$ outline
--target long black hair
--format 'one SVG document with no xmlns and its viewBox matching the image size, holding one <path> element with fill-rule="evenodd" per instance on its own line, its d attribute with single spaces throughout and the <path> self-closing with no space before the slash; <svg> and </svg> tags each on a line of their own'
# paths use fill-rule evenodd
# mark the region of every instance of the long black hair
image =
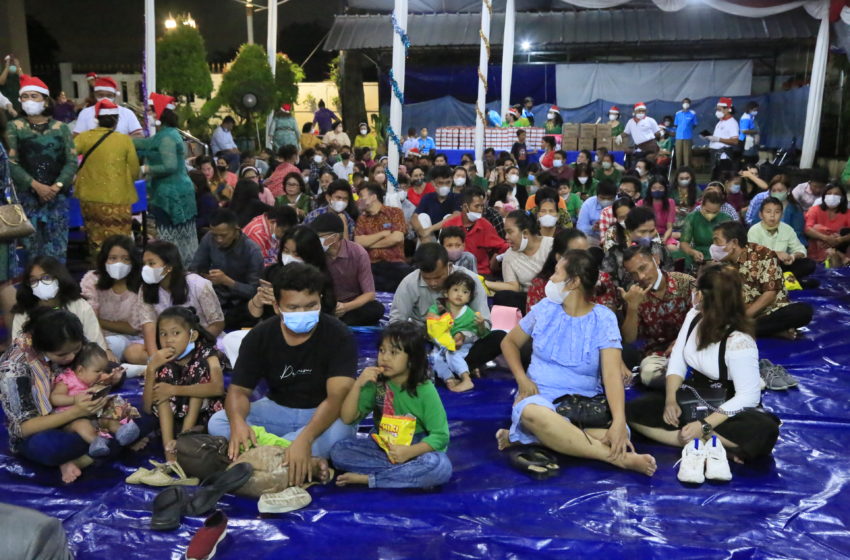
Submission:
<svg viewBox="0 0 850 560">
<path fill-rule="evenodd" d="M 40 352 L 56 352 L 69 343 L 84 343 L 86 339 L 80 319 L 72 313 L 63 309 L 55 309 L 47 307 L 39 307 L 32 310 L 27 321 L 23 325 L 23 332 L 31 335 L 33 348 Z"/>
<path fill-rule="evenodd" d="M 186 271 L 179 251 L 175 245 L 167 241 L 155 240 L 148 243 L 145 251 L 155 254 L 164 262 L 165 266 L 171 267 L 169 288 L 173 305 L 184 305 L 188 298 L 188 285 L 186 281 Z M 141 290 L 144 302 L 150 304 L 159 304 L 159 284 L 148 284 L 143 281 Z"/>
<path fill-rule="evenodd" d="M 313 265 L 320 270 L 323 274 L 328 275 L 327 262 L 321 241 L 317 233 L 309 226 L 299 225 L 288 230 L 280 240 L 278 252 L 278 263 L 280 263 L 284 248 L 288 240 L 294 240 L 296 247 L 296 251 L 299 257 L 307 264 Z"/>
<path fill-rule="evenodd" d="M 59 301 L 59 307 L 63 308 L 72 302 L 82 298 L 80 287 L 63 264 L 53 257 L 47 256 L 38 256 L 30 261 L 24 272 L 23 279 L 16 295 L 16 302 L 12 309 L 12 313 L 30 313 L 38 307 L 41 300 L 33 293 L 29 280 L 33 269 L 37 266 L 57 280 L 59 285 L 59 290 L 56 297 Z"/>
<path fill-rule="evenodd" d="M 586 237 L 586 234 L 577 228 L 570 228 L 558 232 L 553 238 L 552 248 L 537 277 L 543 279 L 548 279 L 554 274 L 556 266 L 560 257 L 564 255 L 567 251 L 571 240 L 578 237 Z"/>
<path fill-rule="evenodd" d="M 651 191 L 654 184 L 661 184 L 664 188 L 664 195 L 662 199 L 662 207 L 666 213 L 669 207 L 669 183 L 665 175 L 657 174 L 652 176 L 649 182 L 650 197 L 652 197 Z"/>
<path fill-rule="evenodd" d="M 696 175 L 693 169 L 688 166 L 681 166 L 675 171 L 676 183 L 676 188 L 679 189 L 678 180 L 679 174 L 686 173 L 691 177 L 687 188 L 687 201 L 685 201 L 688 206 L 692 208 L 696 205 L 697 195 L 697 188 Z M 684 202 L 680 200 L 680 204 Z"/>
<path fill-rule="evenodd" d="M 628 196 L 619 198 L 612 204 L 612 214 L 616 221 L 610 227 L 614 228 L 615 242 L 621 246 L 625 246 L 627 243 L 624 227 L 620 225 L 619 220 L 616 220 L 616 212 L 619 208 L 626 207 L 632 209 L 636 207 L 635 202 Z"/>
<path fill-rule="evenodd" d="M 394 348 L 408 354 L 408 369 L 409 375 L 403 389 L 413 396 L 417 395 L 417 387 L 428 380 L 428 363 L 425 348 L 427 342 L 421 328 L 410 322 L 405 321 L 392 323 L 384 329 L 378 344 L 378 349 L 386 341 Z"/>
<path fill-rule="evenodd" d="M 110 289 L 114 286 L 115 280 L 107 273 L 106 268 L 109 252 L 115 247 L 120 247 L 127 251 L 129 255 L 131 267 L 131 271 L 125 278 L 128 290 L 133 292 L 137 292 L 141 284 L 141 259 L 133 241 L 130 237 L 122 235 L 113 235 L 105 240 L 97 257 L 95 270 L 98 277 L 96 285 L 96 289 L 102 291 Z"/>
<path fill-rule="evenodd" d="M 194 307 L 172 306 L 161 312 L 157 318 L 156 329 L 156 342 L 157 348 L 161 348 L 158 334 L 161 321 L 165 319 L 171 319 L 180 322 L 188 330 L 194 330 L 198 332 L 198 342 L 203 343 L 208 346 L 214 346 L 218 339 L 202 326 L 202 325 Z"/>
</svg>

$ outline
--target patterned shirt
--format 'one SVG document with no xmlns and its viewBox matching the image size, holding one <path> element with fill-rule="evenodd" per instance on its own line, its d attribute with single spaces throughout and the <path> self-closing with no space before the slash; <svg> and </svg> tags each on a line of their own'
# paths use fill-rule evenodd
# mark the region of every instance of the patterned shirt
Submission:
<svg viewBox="0 0 850 560">
<path fill-rule="evenodd" d="M 689 275 L 677 272 L 670 272 L 665 275 L 666 283 L 666 288 L 663 294 L 659 297 L 652 291 L 648 292 L 646 297 L 639 307 L 638 312 L 638 336 L 645 340 L 644 355 L 663 354 L 676 339 L 687 314 L 692 305 L 691 298 L 692 292 L 695 288 L 695 279 Z"/>
<path fill-rule="evenodd" d="M 277 262 L 277 255 L 279 244 L 277 240 L 272 239 L 272 232 L 269 223 L 263 213 L 255 217 L 242 228 L 242 233 L 256 244 L 261 250 L 263 257 L 264 266 L 267 267 Z"/>
<path fill-rule="evenodd" d="M 627 272 L 623 264 L 623 258 L 626 246 L 616 244 L 611 247 L 603 260 L 600 271 L 610 274 L 615 284 L 624 289 L 628 289 L 629 285 L 633 282 L 631 275 Z M 660 263 L 660 268 L 665 272 L 673 269 L 673 260 L 666 248 L 660 241 L 657 236 L 651 243 L 651 250 L 652 254 Z M 608 231 L 609 235 L 613 231 L 613 229 Z"/>
<path fill-rule="evenodd" d="M 745 304 L 748 306 L 754 302 L 765 292 L 773 291 L 777 292 L 775 300 L 761 311 L 758 315 L 763 316 L 771 313 L 789 304 L 782 270 L 774 251 L 754 243 L 748 243 L 735 263 L 742 278 Z"/>
<path fill-rule="evenodd" d="M 386 230 L 394 232 L 399 231 L 406 235 L 407 225 L 404 219 L 404 215 L 401 209 L 386 206 L 382 206 L 378 213 L 372 215 L 365 212 L 358 217 L 355 229 L 355 235 L 371 235 Z M 402 241 L 392 246 L 381 248 L 366 248 L 372 263 L 381 262 L 404 262 L 404 243 Z"/>
</svg>

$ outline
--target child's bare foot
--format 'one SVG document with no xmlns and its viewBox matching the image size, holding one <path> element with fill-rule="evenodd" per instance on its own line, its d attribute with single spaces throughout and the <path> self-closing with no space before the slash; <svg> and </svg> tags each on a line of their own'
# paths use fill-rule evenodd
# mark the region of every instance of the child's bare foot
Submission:
<svg viewBox="0 0 850 560">
<path fill-rule="evenodd" d="M 622 467 L 651 477 L 655 472 L 657 468 L 656 462 L 653 456 L 648 454 L 638 454 L 631 452 L 626 453 L 621 465 Z"/>
<path fill-rule="evenodd" d="M 473 374 L 471 375 L 477 378 L 481 378 L 481 372 L 479 368 L 474 368 L 471 373 Z"/>
<path fill-rule="evenodd" d="M 81 469 L 72 461 L 67 463 L 60 465 L 61 478 L 64 483 L 69 484 L 75 481 L 82 473 Z"/>
<path fill-rule="evenodd" d="M 446 379 L 445 384 L 448 389 L 452 391 L 455 391 L 455 387 L 461 382 L 457 379 L 455 378 L 451 378 L 447 380 Z"/>
<path fill-rule="evenodd" d="M 463 392 L 468 391 L 474 388 L 474 385 L 472 381 L 468 372 L 466 372 L 461 376 L 461 380 L 450 386 L 447 387 L 454 392 Z"/>
<path fill-rule="evenodd" d="M 312 472 L 313 480 L 323 484 L 329 482 L 331 477 L 331 473 L 326 459 L 318 457 L 314 457 L 312 460 Z"/>
<path fill-rule="evenodd" d="M 336 477 L 336 486 L 359 485 L 368 485 L 369 480 L 368 475 L 356 473 L 348 473 L 344 473 Z"/>
<path fill-rule="evenodd" d="M 512 444 L 509 439 L 509 435 L 510 433 L 508 429 L 501 429 L 496 432 L 495 438 L 496 436 L 497 442 L 498 450 L 501 451 L 511 446 Z"/>
</svg>

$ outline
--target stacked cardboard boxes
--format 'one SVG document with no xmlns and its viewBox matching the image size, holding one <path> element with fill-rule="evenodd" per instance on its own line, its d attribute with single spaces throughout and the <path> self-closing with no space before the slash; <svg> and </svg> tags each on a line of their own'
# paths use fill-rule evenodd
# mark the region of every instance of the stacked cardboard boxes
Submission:
<svg viewBox="0 0 850 560">
<path fill-rule="evenodd" d="M 596 149 L 605 148 L 611 152 L 613 145 L 611 134 L 611 127 L 606 123 L 597 125 L 596 140 Z"/>
</svg>

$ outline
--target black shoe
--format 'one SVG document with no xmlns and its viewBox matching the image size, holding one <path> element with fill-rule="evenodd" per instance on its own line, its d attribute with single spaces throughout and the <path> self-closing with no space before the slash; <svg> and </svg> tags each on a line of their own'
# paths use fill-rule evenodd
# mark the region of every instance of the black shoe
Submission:
<svg viewBox="0 0 850 560">
<path fill-rule="evenodd" d="M 797 280 L 803 289 L 816 289 L 820 287 L 820 281 L 814 278 L 806 278 Z"/>
<path fill-rule="evenodd" d="M 174 486 L 166 489 L 161 492 L 155 497 L 152 508 L 153 512 L 150 524 L 151 530 L 162 531 L 169 531 L 177 528 L 180 526 L 182 510 L 186 501 L 186 496 L 182 487 Z"/>
<path fill-rule="evenodd" d="M 253 466 L 248 463 L 239 463 L 226 470 L 212 475 L 203 481 L 200 488 L 184 507 L 184 514 L 191 516 L 202 516 L 213 510 L 221 497 L 238 489 L 248 482 L 253 473 Z"/>
</svg>

